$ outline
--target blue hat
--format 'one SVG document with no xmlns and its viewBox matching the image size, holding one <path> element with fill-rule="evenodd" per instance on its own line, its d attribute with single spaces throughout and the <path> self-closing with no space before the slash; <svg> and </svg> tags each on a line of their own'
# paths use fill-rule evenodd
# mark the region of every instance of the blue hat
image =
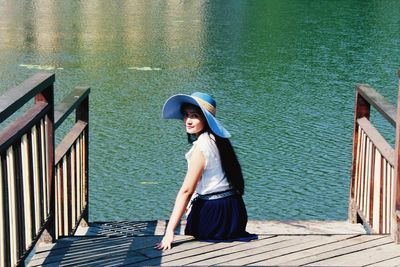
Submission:
<svg viewBox="0 0 400 267">
<path fill-rule="evenodd" d="M 200 107 L 206 119 L 209 126 L 214 133 L 219 136 L 223 138 L 229 138 L 231 135 L 215 117 L 216 113 L 216 102 L 209 94 L 198 92 L 196 92 L 191 95 L 179 94 L 173 96 L 168 99 L 164 104 L 162 112 L 162 117 L 165 119 L 183 119 L 183 115 L 181 109 L 182 103 L 188 103 Z"/>
</svg>

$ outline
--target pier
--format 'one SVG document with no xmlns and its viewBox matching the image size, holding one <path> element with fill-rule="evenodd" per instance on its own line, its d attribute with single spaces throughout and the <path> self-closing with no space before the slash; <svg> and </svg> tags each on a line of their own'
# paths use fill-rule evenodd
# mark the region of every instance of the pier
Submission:
<svg viewBox="0 0 400 267">
<path fill-rule="evenodd" d="M 356 86 L 352 164 L 350 180 L 348 221 L 339 222 L 335 221 L 249 221 L 248 231 L 259 234 L 259 239 L 247 243 L 237 242 L 208 243 L 196 241 L 192 237 L 183 235 L 184 220 L 177 230 L 177 237 L 172 250 L 158 251 L 153 249 L 154 244 L 161 240 L 166 225 L 166 221 L 128 222 L 88 222 L 89 204 L 89 174 L 88 170 L 89 146 L 89 99 L 90 89 L 86 87 L 76 87 L 58 104 L 54 104 L 54 74 L 38 73 L 0 97 L 0 123 L 6 123 L 0 134 L 0 266 L 92 266 L 211 265 L 303 266 L 400 266 L 400 126 L 400 112 L 368 84 Z M 370 114 L 373 107 L 396 129 L 395 147 L 391 146 L 370 121 Z M 71 114 L 75 115 L 74 123 L 59 144 L 55 144 L 55 132 Z"/>
</svg>

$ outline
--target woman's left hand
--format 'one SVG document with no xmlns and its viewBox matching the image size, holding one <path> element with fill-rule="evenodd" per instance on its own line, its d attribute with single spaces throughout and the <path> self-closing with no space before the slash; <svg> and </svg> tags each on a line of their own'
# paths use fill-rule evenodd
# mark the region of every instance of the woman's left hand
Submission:
<svg viewBox="0 0 400 267">
<path fill-rule="evenodd" d="M 164 236 L 161 242 L 156 244 L 155 249 L 162 250 L 167 250 L 172 248 L 172 243 L 174 240 L 174 233 L 172 232 L 167 232 Z"/>
</svg>

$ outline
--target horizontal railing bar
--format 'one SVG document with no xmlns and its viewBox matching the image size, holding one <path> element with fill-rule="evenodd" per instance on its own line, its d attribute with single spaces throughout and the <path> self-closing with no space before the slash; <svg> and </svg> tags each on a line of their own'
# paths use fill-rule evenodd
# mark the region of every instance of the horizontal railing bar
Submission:
<svg viewBox="0 0 400 267">
<path fill-rule="evenodd" d="M 2 153 L 12 144 L 18 139 L 20 138 L 41 119 L 42 119 L 49 110 L 49 106 L 48 103 L 42 102 L 38 102 L 21 116 L 17 119 L 4 130 L 0 135 L 0 153 Z"/>
<path fill-rule="evenodd" d="M 68 95 L 55 107 L 54 114 L 54 119 L 55 123 L 54 124 L 56 130 L 68 116 L 71 113 L 75 110 L 77 106 L 85 100 L 88 96 L 90 92 L 90 88 L 88 87 L 75 87 L 73 91 Z"/>
<path fill-rule="evenodd" d="M 389 163 L 390 165 L 394 166 L 395 158 L 395 152 L 394 150 L 388 143 L 385 139 L 371 123 L 369 120 L 364 117 L 357 120 L 358 125 L 360 126 L 371 140 L 376 147 L 382 155 Z"/>
<path fill-rule="evenodd" d="M 379 113 L 383 115 L 392 125 L 392 126 L 396 127 L 396 116 L 397 112 L 396 108 L 381 95 L 373 89 L 373 88 L 366 84 L 361 84 L 357 85 L 357 87 L 358 92 L 362 95 L 362 97 L 366 100 L 377 109 Z"/>
<path fill-rule="evenodd" d="M 67 152 L 72 146 L 85 129 L 87 125 L 87 123 L 80 120 L 75 123 L 75 124 L 71 130 L 69 131 L 61 142 L 57 147 L 55 153 L 55 165 L 57 165 Z"/>
<path fill-rule="evenodd" d="M 37 73 L 26 80 L 21 84 L 11 89 L 1 96 L 0 97 L 0 123 L 4 121 L 31 99 L 37 94 L 54 83 L 55 79 L 55 75 L 47 73 Z"/>
</svg>

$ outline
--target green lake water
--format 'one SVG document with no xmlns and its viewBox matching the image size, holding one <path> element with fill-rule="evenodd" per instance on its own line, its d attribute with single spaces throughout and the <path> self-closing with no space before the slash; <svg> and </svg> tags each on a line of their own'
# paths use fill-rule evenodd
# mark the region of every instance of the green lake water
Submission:
<svg viewBox="0 0 400 267">
<path fill-rule="evenodd" d="M 247 185 L 245 199 L 250 219 L 302 219 L 345 220 L 347 216 L 355 87 L 356 83 L 368 83 L 394 103 L 397 96 L 397 70 L 400 65 L 400 1 L 320 0 L 187 1 L 183 0 L 168 1 L 154 0 L 128 1 L 116 0 L 54 1 L 0 0 L 0 93 L 40 71 L 56 73 L 55 97 L 58 102 L 75 85 L 91 86 L 90 105 L 90 220 L 147 220 L 168 218 L 186 169 L 185 153 L 189 148 L 181 121 L 163 121 L 160 116 L 163 103 L 170 96 L 177 93 L 208 92 L 216 98 L 218 105 L 218 116 L 232 135 L 231 139 L 242 165 Z M 373 114 L 373 118 L 390 140 L 394 130 Z M 68 123 L 57 134 L 58 141 L 68 127 Z"/>
</svg>

